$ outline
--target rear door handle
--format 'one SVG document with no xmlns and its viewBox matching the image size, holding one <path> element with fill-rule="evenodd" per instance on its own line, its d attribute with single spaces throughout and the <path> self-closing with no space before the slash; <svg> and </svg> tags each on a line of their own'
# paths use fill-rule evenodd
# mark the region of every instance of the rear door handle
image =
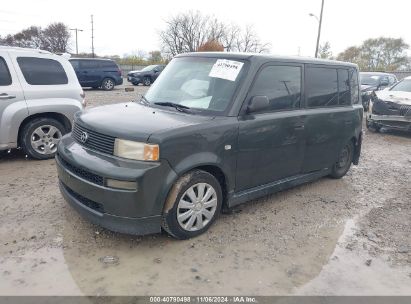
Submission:
<svg viewBox="0 0 411 304">
<path fill-rule="evenodd" d="M 13 99 L 17 97 L 14 95 L 8 95 L 7 93 L 3 93 L 1 94 L 0 95 L 0 99 L 5 100 L 9 99 Z"/>
<path fill-rule="evenodd" d="M 297 130 L 303 130 L 305 128 L 304 124 L 296 124 L 295 126 L 294 124 L 294 129 Z"/>
<path fill-rule="evenodd" d="M 352 125 L 352 121 L 350 120 L 346 120 L 345 123 L 347 125 Z"/>
</svg>

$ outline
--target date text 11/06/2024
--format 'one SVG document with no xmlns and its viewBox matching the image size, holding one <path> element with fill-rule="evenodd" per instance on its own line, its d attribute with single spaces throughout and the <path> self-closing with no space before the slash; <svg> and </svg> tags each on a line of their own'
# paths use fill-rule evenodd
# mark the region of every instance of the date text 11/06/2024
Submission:
<svg viewBox="0 0 411 304">
<path fill-rule="evenodd" d="M 164 296 L 160 297 L 150 297 L 150 303 L 257 303 L 256 297 L 238 296 L 227 297 L 225 296 L 194 296 L 196 297 L 184 296 L 179 297 L 177 296 Z"/>
</svg>

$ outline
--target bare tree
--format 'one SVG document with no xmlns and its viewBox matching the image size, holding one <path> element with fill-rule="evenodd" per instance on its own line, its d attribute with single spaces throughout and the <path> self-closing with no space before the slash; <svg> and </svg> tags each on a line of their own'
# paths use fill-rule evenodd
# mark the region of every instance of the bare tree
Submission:
<svg viewBox="0 0 411 304">
<path fill-rule="evenodd" d="M 327 40 L 325 43 L 320 45 L 318 51 L 318 58 L 325 59 L 333 59 L 333 55 L 331 50 L 331 46 L 329 42 Z"/>
<path fill-rule="evenodd" d="M 166 21 L 166 29 L 160 32 L 160 39 L 162 43 L 164 52 L 173 56 L 180 53 L 197 51 L 199 47 L 210 41 L 215 41 L 222 45 L 226 51 L 259 52 L 263 52 L 268 50 L 269 45 L 262 43 L 252 26 L 247 26 L 243 32 L 237 25 L 227 25 L 221 21 L 214 17 L 203 15 L 199 12 L 190 12 L 177 15 L 172 17 Z"/>
<path fill-rule="evenodd" d="M 57 23 L 53 23 L 47 26 L 42 32 L 42 48 L 54 53 L 63 53 L 69 50 L 68 44 L 70 36 L 69 28 L 64 24 L 59 22 Z"/>
</svg>

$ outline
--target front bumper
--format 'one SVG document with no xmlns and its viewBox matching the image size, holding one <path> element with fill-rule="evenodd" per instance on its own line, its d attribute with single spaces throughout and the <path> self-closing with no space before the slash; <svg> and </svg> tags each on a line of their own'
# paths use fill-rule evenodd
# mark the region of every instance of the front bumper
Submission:
<svg viewBox="0 0 411 304">
<path fill-rule="evenodd" d="M 77 143 L 70 136 L 66 136 L 60 141 L 56 161 L 61 192 L 63 196 L 71 206 L 87 219 L 94 223 L 113 231 L 130 234 L 136 234 L 140 235 L 161 232 L 161 217 L 163 205 L 169 190 L 177 175 L 164 160 L 158 163 L 151 163 L 126 160 L 92 151 L 83 147 Z M 137 190 L 125 190 L 110 188 L 105 185 L 105 180 L 109 178 L 117 180 L 137 182 Z"/>
<path fill-rule="evenodd" d="M 134 84 L 137 84 L 142 82 L 142 79 L 139 77 L 132 76 L 128 76 L 127 79 L 130 82 Z"/>
<path fill-rule="evenodd" d="M 409 116 L 390 115 L 386 115 L 368 114 L 367 117 L 367 121 L 369 124 L 373 124 L 378 126 L 385 127 L 393 128 L 394 129 L 407 130 L 411 131 L 411 117 Z"/>
</svg>

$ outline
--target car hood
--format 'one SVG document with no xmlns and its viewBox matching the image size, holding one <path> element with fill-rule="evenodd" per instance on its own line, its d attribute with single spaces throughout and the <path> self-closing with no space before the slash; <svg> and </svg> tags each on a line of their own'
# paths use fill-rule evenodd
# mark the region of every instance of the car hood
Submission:
<svg viewBox="0 0 411 304">
<path fill-rule="evenodd" d="M 362 84 L 361 87 L 361 91 L 368 91 L 377 89 L 377 87 L 373 85 L 368 85 Z"/>
<path fill-rule="evenodd" d="M 395 91 L 384 90 L 382 91 L 377 91 L 375 92 L 379 100 L 390 102 L 407 105 L 411 105 L 411 92 Z"/>
<path fill-rule="evenodd" d="M 174 112 L 174 109 L 166 110 L 159 108 L 154 108 L 142 105 L 134 102 L 126 103 L 97 107 L 77 114 L 75 118 L 76 122 L 85 127 L 91 130 L 118 138 L 140 141 L 146 142 L 151 135 L 157 132 L 162 132 L 168 129 L 173 129 L 192 126 L 211 120 L 214 117 L 189 114 L 178 112 Z"/>
</svg>

